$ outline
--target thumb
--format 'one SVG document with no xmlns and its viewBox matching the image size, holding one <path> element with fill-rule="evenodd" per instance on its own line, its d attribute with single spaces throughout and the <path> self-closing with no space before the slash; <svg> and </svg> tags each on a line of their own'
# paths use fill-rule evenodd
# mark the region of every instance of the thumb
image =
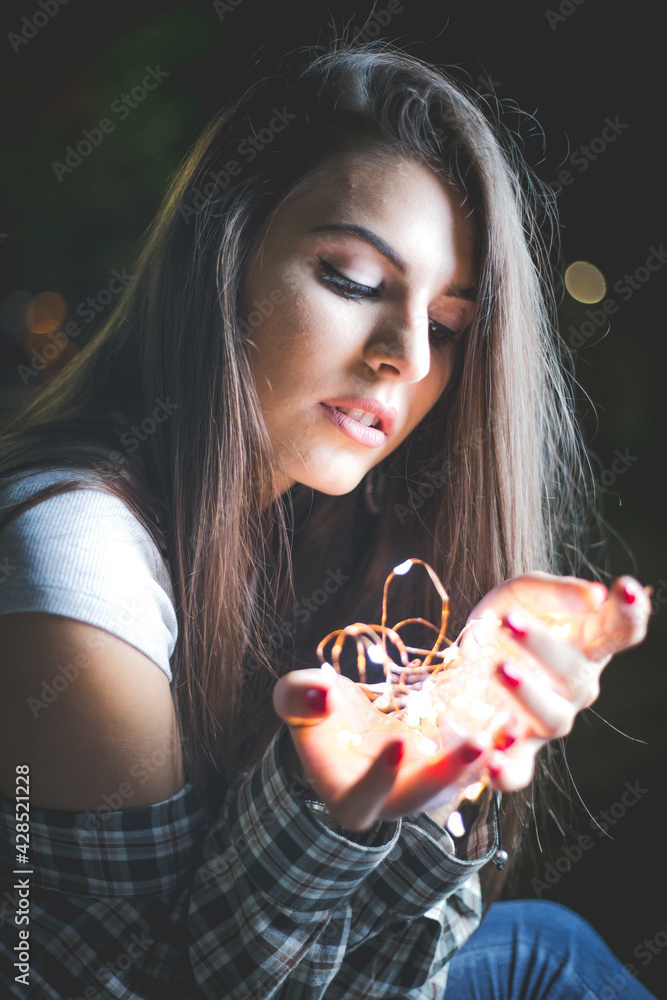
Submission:
<svg viewBox="0 0 667 1000">
<path fill-rule="evenodd" d="M 291 726 L 303 726 L 316 725 L 329 716 L 334 708 L 336 677 L 318 668 L 309 668 L 289 672 L 279 679 L 273 690 L 273 705 L 278 715 Z"/>
</svg>

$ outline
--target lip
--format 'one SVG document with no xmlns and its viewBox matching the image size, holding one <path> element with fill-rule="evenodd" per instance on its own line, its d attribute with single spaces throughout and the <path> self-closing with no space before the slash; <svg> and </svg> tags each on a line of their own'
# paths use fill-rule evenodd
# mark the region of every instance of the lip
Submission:
<svg viewBox="0 0 667 1000">
<path fill-rule="evenodd" d="M 379 418 L 380 424 L 378 429 L 386 436 L 390 436 L 393 431 L 398 418 L 398 412 L 395 407 L 387 406 L 376 399 L 363 397 L 354 397 L 352 398 L 342 398 L 328 399 L 321 402 L 326 406 L 333 409 L 338 406 L 342 406 L 348 409 L 360 409 L 372 413 Z M 357 420 L 352 423 L 358 424 Z"/>
<path fill-rule="evenodd" d="M 319 405 L 324 416 L 334 424 L 343 433 L 355 441 L 368 447 L 375 448 L 383 446 L 387 440 L 386 436 L 379 427 L 368 427 L 331 406 L 320 401 Z"/>
</svg>

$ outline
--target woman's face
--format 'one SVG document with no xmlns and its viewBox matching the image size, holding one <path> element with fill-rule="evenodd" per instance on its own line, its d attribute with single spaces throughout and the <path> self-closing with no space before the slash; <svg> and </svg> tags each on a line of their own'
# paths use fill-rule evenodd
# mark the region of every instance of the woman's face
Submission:
<svg viewBox="0 0 667 1000">
<path fill-rule="evenodd" d="M 402 160 L 390 163 L 352 152 L 333 159 L 325 177 L 281 206 L 266 232 L 262 247 L 244 276 L 242 316 L 252 371 L 270 437 L 279 454 L 278 478 L 282 492 L 298 482 L 330 495 L 343 495 L 356 487 L 366 473 L 404 440 L 438 401 L 451 375 L 457 347 L 472 319 L 476 276 L 474 262 L 475 228 L 458 198 L 428 167 Z M 346 417 L 334 409 L 338 404 L 359 410 L 364 407 L 344 400 L 377 400 L 390 410 L 390 425 L 370 430 L 358 423 L 359 413 Z"/>
</svg>

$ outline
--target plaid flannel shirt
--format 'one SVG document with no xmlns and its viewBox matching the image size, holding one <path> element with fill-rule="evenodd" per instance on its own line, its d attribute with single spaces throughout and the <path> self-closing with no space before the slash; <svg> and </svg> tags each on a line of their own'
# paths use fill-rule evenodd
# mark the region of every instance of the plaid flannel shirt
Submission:
<svg viewBox="0 0 667 1000">
<path fill-rule="evenodd" d="M 15 861 L 16 803 L 0 793 L 0 985 L 3 997 L 54 1000 L 309 1000 L 442 998 L 448 962 L 479 924 L 483 910 L 478 871 L 494 854 L 498 836 L 491 793 L 485 791 L 465 845 L 466 858 L 459 858 L 449 833 L 425 813 L 393 822 L 382 822 L 369 832 L 355 833 L 338 828 L 321 804 L 308 802 L 306 789 L 285 768 L 284 740 L 291 738 L 283 725 L 255 766 L 237 778 L 213 811 L 198 800 L 189 782 L 173 797 L 149 806 L 114 811 L 76 812 L 33 806 L 30 810 L 29 864 L 20 875 Z M 29 896 L 29 972 L 26 985 L 16 981 L 19 937 L 15 915 L 21 906 L 21 882 Z"/>
</svg>

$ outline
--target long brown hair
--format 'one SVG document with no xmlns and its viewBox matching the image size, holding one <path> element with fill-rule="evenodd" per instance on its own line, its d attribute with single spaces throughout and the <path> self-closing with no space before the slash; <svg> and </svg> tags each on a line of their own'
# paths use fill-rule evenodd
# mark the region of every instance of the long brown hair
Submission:
<svg viewBox="0 0 667 1000">
<path fill-rule="evenodd" d="M 285 670 L 317 664 L 316 645 L 328 632 L 354 621 L 379 622 L 383 583 L 392 566 L 414 555 L 432 564 L 451 595 L 450 637 L 457 635 L 474 603 L 497 583 L 530 569 L 579 573 L 585 564 L 588 462 L 573 413 L 571 360 L 558 336 L 550 259 L 550 234 L 556 231 L 552 197 L 529 169 L 501 115 L 446 72 L 389 43 L 335 40 L 323 52 L 305 48 L 282 62 L 210 121 L 171 179 L 165 199 L 147 232 L 130 283 L 102 327 L 8 424 L 0 437 L 0 474 L 39 468 L 72 467 L 72 479 L 37 495 L 13 513 L 65 489 L 97 486 L 128 502 L 162 548 L 172 573 L 179 634 L 173 660 L 173 692 L 189 780 L 208 794 L 260 755 L 279 723 L 271 707 L 271 687 Z M 343 497 L 322 494 L 298 484 L 278 496 L 275 459 L 253 382 L 244 341 L 263 317 L 261 302 L 241 320 L 240 293 L 245 269 L 280 204 L 312 181 L 336 153 L 363 148 L 424 163 L 467 197 L 479 235 L 480 305 L 443 398 L 406 440 L 371 472 L 376 508 L 365 502 L 365 481 Z M 410 587 L 390 600 L 389 624 L 413 614 L 439 621 L 439 599 L 426 574 L 412 573 Z M 507 797 L 505 838 L 518 841 L 531 791 Z M 261 140 L 239 165 L 240 144 L 253 133 Z"/>
</svg>

